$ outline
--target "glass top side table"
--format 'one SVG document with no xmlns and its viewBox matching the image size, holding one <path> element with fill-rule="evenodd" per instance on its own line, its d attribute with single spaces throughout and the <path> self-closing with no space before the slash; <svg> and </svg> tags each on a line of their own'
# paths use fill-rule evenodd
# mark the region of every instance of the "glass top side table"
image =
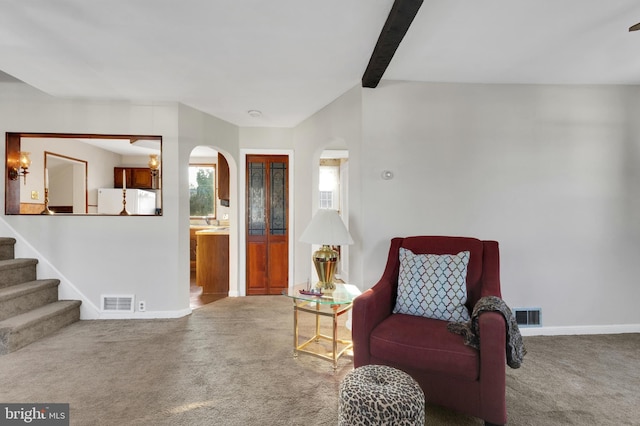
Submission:
<svg viewBox="0 0 640 426">
<path fill-rule="evenodd" d="M 361 292 L 355 285 L 338 283 L 335 290 L 330 294 L 301 294 L 298 289 L 292 289 L 282 293 L 293 300 L 294 316 L 294 358 L 301 352 L 332 361 L 334 369 L 337 369 L 337 361 L 345 352 L 353 350 L 353 341 L 349 339 L 338 339 L 338 317 L 351 310 L 354 300 Z M 299 343 L 298 320 L 299 312 L 315 314 L 315 335 L 304 342 Z M 332 351 L 327 354 L 312 349 L 311 345 L 321 340 L 331 341 Z M 323 316 L 332 318 L 332 335 L 322 334 L 320 328 L 320 320 Z M 337 349 L 340 344 L 341 348 Z"/>
</svg>

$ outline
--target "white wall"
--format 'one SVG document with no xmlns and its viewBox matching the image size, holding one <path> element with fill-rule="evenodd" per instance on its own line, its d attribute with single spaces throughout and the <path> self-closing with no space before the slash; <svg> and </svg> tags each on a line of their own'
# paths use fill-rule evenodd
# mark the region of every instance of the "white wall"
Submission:
<svg viewBox="0 0 640 426">
<path fill-rule="evenodd" d="M 238 270 L 240 252 L 239 245 L 239 213 L 238 204 L 239 190 L 238 184 L 239 134 L 238 127 L 227 122 L 184 105 L 180 105 L 179 112 L 180 143 L 179 151 L 176 155 L 182 171 L 177 182 L 180 189 L 177 193 L 178 199 L 169 201 L 165 198 L 164 203 L 169 202 L 179 206 L 178 235 L 179 244 L 175 248 L 179 266 L 181 281 L 189 282 L 189 194 L 188 169 L 191 151 L 197 146 L 210 146 L 224 155 L 229 165 L 230 179 L 230 205 L 225 212 L 229 214 L 230 228 L 230 239 L 229 244 L 230 256 L 229 285 L 229 296 L 237 296 L 241 294 L 239 289 L 245 284 L 239 282 Z"/>
<path fill-rule="evenodd" d="M 313 251 L 310 244 L 299 242 L 299 238 L 318 208 L 319 162 L 322 151 L 326 149 L 349 150 L 349 176 L 345 178 L 347 183 L 348 203 L 348 218 L 343 218 L 355 243 L 349 246 L 348 252 L 349 278 L 350 282 L 364 288 L 370 287 L 363 284 L 362 273 L 363 266 L 362 253 L 363 247 L 361 214 L 362 200 L 361 196 L 362 134 L 361 88 L 356 86 L 295 128 L 293 136 L 296 157 L 295 182 L 296 213 L 295 218 L 295 283 L 304 283 L 313 275 L 311 257 Z"/>
<path fill-rule="evenodd" d="M 363 89 L 362 205 L 360 214 L 354 212 L 361 227 L 358 238 L 363 248 L 363 287 L 371 287 L 383 272 L 390 239 L 395 236 L 424 235 L 457 235 L 499 240 L 501 249 L 501 273 L 503 297 L 511 307 L 542 307 L 543 326 L 579 331 L 581 326 L 595 326 L 630 325 L 634 331 L 640 330 L 640 312 L 635 305 L 640 296 L 640 234 L 639 230 L 640 196 L 638 189 L 640 158 L 640 133 L 637 125 L 639 87 L 617 87 L 427 84 L 383 81 L 376 89 Z M 393 180 L 382 180 L 379 173 L 387 168 L 396 174 Z"/>
<path fill-rule="evenodd" d="M 376 89 L 354 88 L 293 129 L 242 129 L 183 105 L 171 104 L 56 100 L 24 85 L 0 83 L 0 132 L 33 132 L 152 134 L 163 135 L 163 217 L 135 217 L 3 216 L 0 220 L 0 234 L 20 236 L 16 255 L 37 254 L 41 276 L 62 275 L 61 297 L 84 296 L 83 318 L 91 317 L 101 294 L 132 294 L 147 302 L 148 313 L 135 316 L 178 316 L 189 312 L 189 214 L 187 169 L 191 150 L 197 145 L 213 146 L 229 160 L 231 179 L 230 223 L 239 224 L 240 150 L 294 150 L 294 282 L 304 282 L 309 276 L 311 245 L 297 242 L 317 206 L 318 168 L 320 153 L 325 149 L 349 150 L 349 229 L 356 243 L 349 250 L 350 280 L 364 289 L 374 284 L 382 273 L 391 237 L 423 234 L 462 235 L 499 240 L 501 247 L 503 297 L 513 307 L 541 307 L 545 329 L 607 331 L 640 330 L 640 312 L 634 305 L 640 294 L 640 265 L 639 182 L 640 136 L 638 87 L 539 86 L 426 84 L 383 81 Z M 239 281 L 240 231 L 230 234 L 230 295 L 239 295 L 245 283 Z M 395 179 L 383 181 L 379 173 L 387 168 L 395 173 Z"/>
<path fill-rule="evenodd" d="M 51 188 L 73 188 L 73 171 L 72 167 L 65 167 L 53 172 L 49 173 L 49 205 L 54 206 L 62 206 L 64 205 L 73 206 L 74 191 L 69 190 L 63 191 L 52 191 Z M 21 203 L 25 197 L 29 201 L 28 194 L 24 194 L 23 188 L 21 188 Z M 44 186 L 41 195 L 44 202 Z M 84 210 L 82 213 L 86 213 Z"/>
<path fill-rule="evenodd" d="M 147 313 L 136 313 L 132 316 L 176 317 L 189 313 L 189 281 L 179 274 L 178 262 L 179 230 L 179 178 L 181 167 L 178 161 L 178 104 L 173 104 L 67 100 L 59 100 L 43 94 L 23 84 L 1 83 L 0 88 L 0 132 L 35 132 L 162 135 L 163 139 L 164 215 L 155 217 L 47 216 L 3 216 L 0 220 L 0 235 L 17 237 L 16 256 L 21 257 L 36 257 L 40 259 L 38 273 L 41 278 L 58 277 L 62 279 L 60 290 L 60 298 L 81 298 L 83 302 L 81 314 L 83 318 L 94 318 L 102 316 L 98 310 L 101 294 L 133 294 L 139 300 L 146 300 Z M 0 210 L 4 213 L 4 197 L 2 197 Z M 188 250 L 184 248 L 184 257 L 188 256 Z"/>
<path fill-rule="evenodd" d="M 296 170 L 296 241 L 317 207 L 317 158 L 324 148 L 347 148 L 350 154 L 349 225 L 354 241 L 349 258 L 351 280 L 365 290 L 375 284 L 384 269 L 390 240 L 394 236 L 427 235 L 460 235 L 500 241 L 503 297 L 511 307 L 542 307 L 543 328 L 525 330 L 526 334 L 640 331 L 640 311 L 634 307 L 639 296 L 640 214 L 640 167 L 639 87 L 632 86 L 555 86 L 434 84 L 384 81 L 375 89 L 360 89 L 356 87 L 295 128 Z M 309 274 L 308 244 L 296 243 L 296 281 L 303 282 Z M 383 181 L 381 171 L 392 170 L 396 178 Z"/>
<path fill-rule="evenodd" d="M 271 150 L 276 149 L 291 149 L 293 146 L 293 130 L 286 128 L 269 128 L 252 127 L 248 128 L 239 128 L 239 144 L 241 149 Z"/>
</svg>

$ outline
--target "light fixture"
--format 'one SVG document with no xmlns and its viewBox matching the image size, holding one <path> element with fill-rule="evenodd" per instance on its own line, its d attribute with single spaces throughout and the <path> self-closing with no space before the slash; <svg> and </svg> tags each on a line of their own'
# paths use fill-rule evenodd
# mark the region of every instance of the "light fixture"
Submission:
<svg viewBox="0 0 640 426">
<path fill-rule="evenodd" d="M 386 180 L 390 180 L 393 179 L 394 175 L 394 174 L 392 171 L 388 170 L 383 170 L 381 174 L 382 179 Z"/>
<path fill-rule="evenodd" d="M 339 256 L 339 253 L 329 246 L 337 246 L 341 245 L 352 244 L 353 240 L 336 210 L 326 209 L 320 209 L 313 217 L 311 221 L 300 237 L 300 241 L 315 244 L 322 244 L 321 248 L 313 253 L 312 258 L 319 280 L 316 286 L 321 288 L 326 293 L 331 293 L 335 288 L 333 281 Z"/>
<path fill-rule="evenodd" d="M 158 175 L 159 166 L 159 162 L 158 155 L 156 154 L 150 154 L 149 156 L 149 160 L 148 164 L 152 178 L 152 188 L 155 188 L 156 184 L 156 178 Z"/>
<path fill-rule="evenodd" d="M 18 158 L 15 162 L 15 165 L 9 168 L 8 174 L 9 180 L 18 180 L 21 175 L 24 179 L 24 183 L 26 186 L 26 178 L 28 173 L 28 169 L 31 164 L 30 153 L 28 152 L 20 151 L 18 154 Z"/>
<path fill-rule="evenodd" d="M 154 172 L 157 174 L 159 167 L 159 162 L 158 155 L 156 154 L 150 154 L 149 156 L 149 160 L 148 165 L 152 172 L 153 174 Z"/>
<path fill-rule="evenodd" d="M 258 110 L 251 110 L 247 111 L 248 115 L 253 118 L 258 118 L 262 116 L 262 112 Z"/>
</svg>

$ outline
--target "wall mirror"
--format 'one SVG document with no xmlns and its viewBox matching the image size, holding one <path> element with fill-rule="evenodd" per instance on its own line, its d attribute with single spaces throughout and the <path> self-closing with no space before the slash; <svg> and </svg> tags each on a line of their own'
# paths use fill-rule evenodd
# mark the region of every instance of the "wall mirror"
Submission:
<svg viewBox="0 0 640 426">
<path fill-rule="evenodd" d="M 75 215 L 162 215 L 162 137 L 154 135 L 119 135 L 28 133 L 6 133 L 5 211 L 6 215 L 29 215 L 52 214 Z"/>
</svg>

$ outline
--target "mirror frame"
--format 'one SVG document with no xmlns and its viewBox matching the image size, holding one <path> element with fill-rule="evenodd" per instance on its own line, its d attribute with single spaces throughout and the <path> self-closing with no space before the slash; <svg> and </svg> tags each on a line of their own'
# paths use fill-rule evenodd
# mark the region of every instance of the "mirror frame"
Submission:
<svg viewBox="0 0 640 426">
<path fill-rule="evenodd" d="M 21 145 L 22 138 L 45 138 L 68 139 L 110 139 L 129 140 L 131 144 L 139 140 L 157 140 L 160 144 L 160 174 L 157 179 L 161 182 L 162 158 L 162 136 L 158 135 L 138 135 L 116 134 L 85 134 L 63 133 L 11 132 L 6 132 L 5 161 L 5 215 L 25 215 L 34 216 L 37 214 L 20 212 L 20 193 L 22 182 L 19 175 L 18 180 L 12 180 L 11 175 L 15 173 L 15 165 L 18 161 Z M 65 215 L 88 216 L 100 216 L 102 215 L 89 213 L 83 214 L 61 213 Z"/>
</svg>

